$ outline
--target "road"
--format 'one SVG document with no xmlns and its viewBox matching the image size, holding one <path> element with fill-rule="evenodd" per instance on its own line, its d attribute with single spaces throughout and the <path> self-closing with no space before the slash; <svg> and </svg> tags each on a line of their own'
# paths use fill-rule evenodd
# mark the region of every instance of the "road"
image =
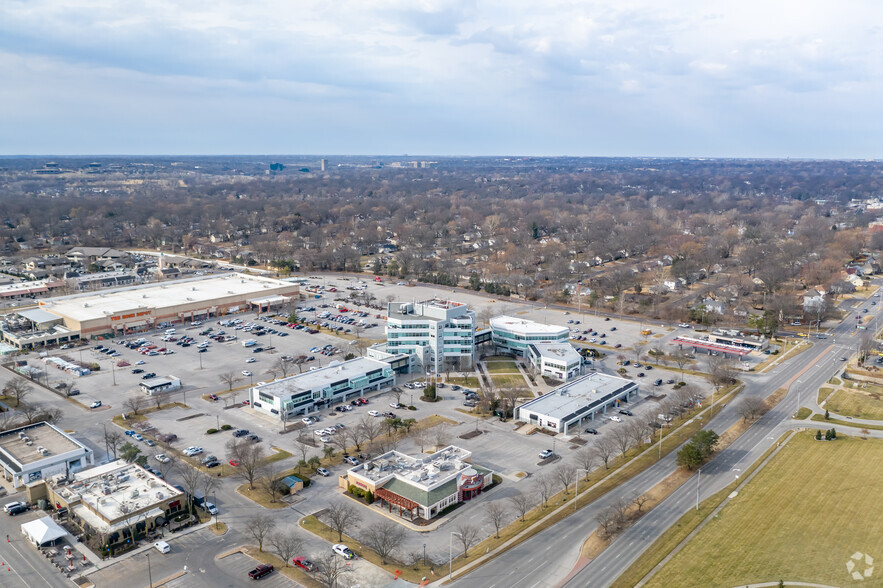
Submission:
<svg viewBox="0 0 883 588">
<path fill-rule="evenodd" d="M 456 586 L 498 588 L 533 588 L 562 586 L 608 586 L 620 575 L 660 536 L 697 502 L 697 475 L 616 539 L 606 550 L 568 580 L 577 562 L 581 545 L 597 526 L 595 517 L 614 500 L 646 492 L 675 470 L 675 451 L 608 494 L 555 525 L 541 532 L 454 582 Z M 781 387 L 790 386 L 786 397 L 732 444 L 702 468 L 698 496 L 703 500 L 729 485 L 739 473 L 756 461 L 792 424 L 789 419 L 796 410 L 801 394 L 812 394 L 843 367 L 840 357 L 852 355 L 863 331 L 855 329 L 855 319 L 851 314 L 822 340 L 817 342 L 812 348 L 765 374 L 745 374 L 743 396 L 767 397 Z M 741 418 L 735 403 L 731 403 L 712 419 L 707 428 L 723 432 Z M 861 304 L 873 312 L 878 309 L 868 301 Z"/>
</svg>

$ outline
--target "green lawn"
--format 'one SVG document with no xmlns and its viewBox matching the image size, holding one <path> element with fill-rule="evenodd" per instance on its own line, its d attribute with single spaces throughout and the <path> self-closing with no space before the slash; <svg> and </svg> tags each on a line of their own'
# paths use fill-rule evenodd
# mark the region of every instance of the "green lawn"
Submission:
<svg viewBox="0 0 883 588">
<path fill-rule="evenodd" d="M 796 413 L 795 418 L 799 420 L 803 420 L 807 418 L 811 415 L 813 411 L 809 408 L 805 407 L 801 407 Z"/>
<path fill-rule="evenodd" d="M 796 435 L 773 461 L 658 573 L 647 583 L 647 587 L 729 587 L 758 582 L 801 581 L 843 586 L 854 582 L 847 572 L 846 563 L 855 552 L 867 553 L 876 559 L 883 551 L 883 511 L 878 507 L 877 492 L 883 482 L 883 469 L 874 467 L 883 457 L 883 441 L 842 437 L 833 442 L 814 441 L 810 432 Z"/>
<path fill-rule="evenodd" d="M 817 401 L 819 404 L 823 401 L 833 392 L 833 388 L 829 387 L 823 387 L 819 389 Z"/>
<path fill-rule="evenodd" d="M 485 360 L 484 365 L 488 372 L 492 374 L 499 373 L 519 373 L 518 367 L 515 361 L 510 359 L 502 359 L 500 360 L 490 360 L 492 361 Z"/>
<path fill-rule="evenodd" d="M 497 388 L 507 388 L 511 387 L 513 388 L 517 387 L 526 388 L 528 385 L 524 377 L 520 375 L 510 374 L 504 375 L 490 375 L 491 379 Z"/>
<path fill-rule="evenodd" d="M 883 395 L 873 390 L 878 387 L 870 387 L 862 390 L 854 389 L 841 389 L 835 392 L 828 400 L 826 404 L 827 409 L 840 415 L 875 420 L 883 419 Z"/>
</svg>

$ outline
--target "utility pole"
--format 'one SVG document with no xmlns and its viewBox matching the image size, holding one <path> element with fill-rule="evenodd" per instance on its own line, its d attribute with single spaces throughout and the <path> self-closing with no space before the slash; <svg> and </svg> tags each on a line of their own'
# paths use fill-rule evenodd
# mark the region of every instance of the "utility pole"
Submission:
<svg viewBox="0 0 883 588">
<path fill-rule="evenodd" d="M 697 483 L 696 504 L 696 511 L 698 511 L 699 507 L 700 482 L 701 476 L 701 468 L 700 468 L 697 473 Z"/>
</svg>

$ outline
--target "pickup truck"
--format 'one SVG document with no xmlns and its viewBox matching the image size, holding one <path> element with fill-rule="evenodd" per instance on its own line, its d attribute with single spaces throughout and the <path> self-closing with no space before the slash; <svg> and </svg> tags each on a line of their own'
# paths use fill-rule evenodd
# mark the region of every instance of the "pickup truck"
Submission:
<svg viewBox="0 0 883 588">
<path fill-rule="evenodd" d="M 250 578 L 255 580 L 260 579 L 269 574 L 274 570 L 274 566 L 267 564 L 263 564 L 258 566 L 254 569 L 247 573 Z"/>
</svg>

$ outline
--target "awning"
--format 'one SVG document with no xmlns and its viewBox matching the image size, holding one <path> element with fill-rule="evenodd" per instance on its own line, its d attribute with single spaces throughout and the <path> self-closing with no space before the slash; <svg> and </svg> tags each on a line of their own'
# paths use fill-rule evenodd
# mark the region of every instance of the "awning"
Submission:
<svg viewBox="0 0 883 588">
<path fill-rule="evenodd" d="M 48 543 L 50 543 L 67 535 L 67 531 L 61 527 L 48 516 L 41 518 L 21 525 L 21 531 L 26 537 L 38 547 Z"/>
</svg>

